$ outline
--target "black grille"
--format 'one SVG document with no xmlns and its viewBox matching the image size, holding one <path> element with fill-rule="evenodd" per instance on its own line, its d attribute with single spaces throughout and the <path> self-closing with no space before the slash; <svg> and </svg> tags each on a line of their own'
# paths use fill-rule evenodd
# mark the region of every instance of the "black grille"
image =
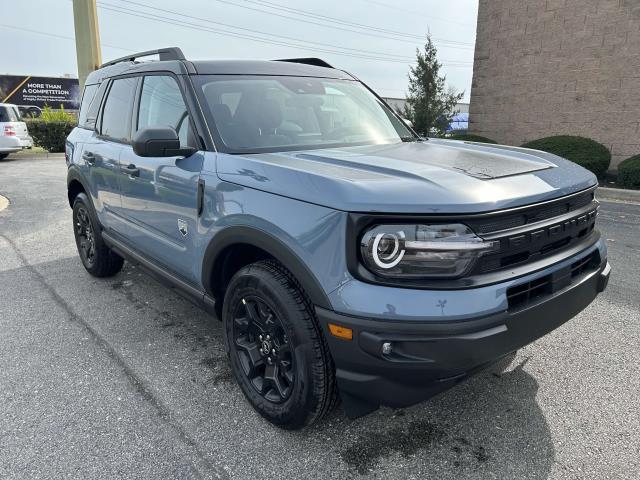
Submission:
<svg viewBox="0 0 640 480">
<path fill-rule="evenodd" d="M 591 254 L 575 262 L 568 267 L 560 270 L 548 275 L 511 287 L 507 291 L 507 296 L 509 309 L 515 309 L 522 308 L 560 289 L 570 285 L 576 278 L 585 273 L 593 271 L 599 267 L 600 263 L 600 256 L 598 250 Z"/>
<path fill-rule="evenodd" d="M 499 247 L 496 252 L 488 254 L 480 258 L 473 270 L 473 274 L 484 274 L 533 262 L 545 258 L 585 240 L 594 232 L 597 213 L 597 202 L 592 201 L 591 205 L 583 206 L 573 214 L 553 215 L 558 212 L 557 206 L 544 215 L 549 215 L 549 219 L 539 220 L 540 216 L 536 216 L 537 222 L 527 226 L 522 226 L 492 234 L 480 234 L 485 240 L 499 242 Z"/>
<path fill-rule="evenodd" d="M 514 228 L 556 217 L 579 209 L 594 201 L 594 191 L 590 191 L 578 195 L 539 205 L 534 206 L 520 210 L 516 213 L 491 217 L 473 222 L 472 228 L 478 233 L 491 233 Z"/>
</svg>

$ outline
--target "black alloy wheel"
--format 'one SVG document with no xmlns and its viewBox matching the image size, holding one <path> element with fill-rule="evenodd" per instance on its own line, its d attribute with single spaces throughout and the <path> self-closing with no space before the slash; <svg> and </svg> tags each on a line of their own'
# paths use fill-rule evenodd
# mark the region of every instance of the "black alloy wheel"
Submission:
<svg viewBox="0 0 640 480">
<path fill-rule="evenodd" d="M 88 212 L 84 206 L 80 206 L 75 211 L 74 220 L 74 224 L 76 241 L 80 255 L 84 265 L 89 269 L 95 264 L 96 247 L 93 227 Z"/>
<path fill-rule="evenodd" d="M 269 401 L 275 403 L 280 403 L 284 401 L 290 396 L 295 379 L 295 369 L 294 360 L 287 336 L 281 323 L 274 311 L 268 304 L 268 300 L 252 295 L 241 299 L 235 309 L 233 327 L 233 343 L 243 371 L 257 393 Z"/>
</svg>

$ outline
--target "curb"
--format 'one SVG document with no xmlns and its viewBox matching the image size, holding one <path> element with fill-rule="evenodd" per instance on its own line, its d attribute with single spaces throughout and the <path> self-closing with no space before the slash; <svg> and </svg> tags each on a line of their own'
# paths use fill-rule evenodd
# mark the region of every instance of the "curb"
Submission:
<svg viewBox="0 0 640 480">
<path fill-rule="evenodd" d="M 599 187 L 596 194 L 598 199 L 613 201 L 632 203 L 640 203 L 640 190 L 634 190 L 611 188 L 603 187 Z"/>
<path fill-rule="evenodd" d="M 33 153 L 26 151 L 22 151 L 15 154 L 11 154 L 9 158 L 17 159 L 22 158 L 64 158 L 65 153 L 59 153 L 39 152 Z"/>
</svg>

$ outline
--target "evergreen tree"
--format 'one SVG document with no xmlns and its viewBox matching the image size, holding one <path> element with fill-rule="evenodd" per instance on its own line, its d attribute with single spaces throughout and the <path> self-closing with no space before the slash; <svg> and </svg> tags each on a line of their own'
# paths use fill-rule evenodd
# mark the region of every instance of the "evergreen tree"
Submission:
<svg viewBox="0 0 640 480">
<path fill-rule="evenodd" d="M 452 88 L 447 89 L 445 83 L 446 77 L 439 74 L 441 66 L 436 57 L 437 51 L 429 33 L 423 52 L 416 48 L 417 62 L 415 66 L 410 67 L 409 78 L 409 90 L 403 116 L 411 121 L 415 130 L 422 135 L 429 136 L 443 136 L 454 114 L 458 113 L 455 109 L 456 104 L 462 99 L 464 93 L 458 93 Z"/>
</svg>

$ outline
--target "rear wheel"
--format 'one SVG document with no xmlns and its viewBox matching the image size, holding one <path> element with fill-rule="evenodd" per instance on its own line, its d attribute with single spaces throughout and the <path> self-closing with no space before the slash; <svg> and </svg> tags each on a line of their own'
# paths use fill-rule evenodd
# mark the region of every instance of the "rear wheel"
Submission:
<svg viewBox="0 0 640 480">
<path fill-rule="evenodd" d="M 315 319 L 313 308 L 295 279 L 282 265 L 274 261 L 260 261 L 243 268 L 235 274 L 230 283 L 224 300 L 223 313 L 225 340 L 232 370 L 244 394 L 255 410 L 272 423 L 287 429 L 296 429 L 315 422 L 335 407 L 337 400 L 334 368 L 327 345 Z"/>
<path fill-rule="evenodd" d="M 121 257 L 107 247 L 102 238 L 100 228 L 94 211 L 87 197 L 84 193 L 79 193 L 74 200 L 73 207 L 73 220 L 74 232 L 77 248 L 84 267 L 92 275 L 98 277 L 109 277 L 118 273 L 122 268 L 124 261 Z"/>
<path fill-rule="evenodd" d="M 10 154 L 6 153 L 0 153 L 0 160 L 2 160 L 8 156 Z"/>
</svg>

